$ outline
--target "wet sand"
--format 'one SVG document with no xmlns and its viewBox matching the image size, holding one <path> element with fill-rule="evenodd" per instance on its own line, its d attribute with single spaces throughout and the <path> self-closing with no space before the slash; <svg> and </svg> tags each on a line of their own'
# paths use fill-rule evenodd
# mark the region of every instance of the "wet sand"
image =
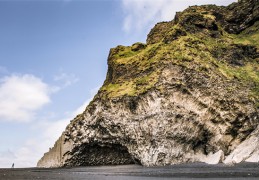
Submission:
<svg viewBox="0 0 259 180">
<path fill-rule="evenodd" d="M 28 168 L 0 169 L 0 180 L 23 180 L 32 179 L 34 180 L 41 179 L 60 180 L 58 179 L 67 180 L 134 180 L 140 180 L 181 179 L 181 180 L 188 179 L 199 179 L 204 178 L 212 180 L 217 179 L 227 179 L 231 180 L 238 179 L 238 180 L 243 179 L 259 179 L 259 164 L 251 163 L 244 163 L 233 166 L 227 166 L 223 164 L 215 165 L 209 165 L 201 163 L 195 163 L 193 164 L 186 164 L 169 166 L 161 167 L 144 167 L 137 165 L 109 166 L 87 167 L 63 168 Z"/>
</svg>

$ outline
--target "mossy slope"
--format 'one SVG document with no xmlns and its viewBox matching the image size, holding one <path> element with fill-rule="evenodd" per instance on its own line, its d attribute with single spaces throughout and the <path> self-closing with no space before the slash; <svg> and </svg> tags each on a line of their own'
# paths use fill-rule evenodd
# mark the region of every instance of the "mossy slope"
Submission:
<svg viewBox="0 0 259 180">
<path fill-rule="evenodd" d="M 250 89 L 251 93 L 251 97 L 258 101 L 259 93 L 259 61 L 258 57 L 259 39 L 259 21 L 252 21 L 247 24 L 242 23 L 244 17 L 249 16 L 249 12 L 242 17 L 237 17 L 230 9 L 238 9 L 239 5 L 243 3 L 243 6 L 249 6 L 248 2 L 252 3 L 252 1 L 240 1 L 239 3 L 235 3 L 227 7 L 220 7 L 212 5 L 202 6 L 193 6 L 180 13 L 177 13 L 175 19 L 169 22 L 158 23 L 151 31 L 147 39 L 147 44 L 137 43 L 130 46 L 121 46 L 111 49 L 108 61 L 109 67 L 106 80 L 101 90 L 103 98 L 114 98 L 124 96 L 137 96 L 148 91 L 150 89 L 154 88 L 158 89 L 158 83 L 162 69 L 170 64 L 178 65 L 188 69 L 192 69 L 200 73 L 203 73 L 209 76 L 218 76 L 225 77 L 226 81 L 233 80 L 240 86 Z M 230 21 L 233 17 L 240 18 L 235 20 L 247 28 L 238 28 L 234 22 Z M 254 13 L 255 19 L 259 15 Z"/>
</svg>

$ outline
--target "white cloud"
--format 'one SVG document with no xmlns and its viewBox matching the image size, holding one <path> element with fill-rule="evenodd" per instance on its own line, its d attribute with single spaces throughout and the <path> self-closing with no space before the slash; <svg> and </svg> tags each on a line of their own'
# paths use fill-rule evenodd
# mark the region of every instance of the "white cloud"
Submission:
<svg viewBox="0 0 259 180">
<path fill-rule="evenodd" d="M 0 167 L 11 167 L 12 163 L 15 163 L 15 167 L 35 167 L 37 162 L 43 155 L 43 154 L 49 150 L 49 148 L 53 146 L 55 142 L 60 136 L 65 129 L 65 128 L 74 117 L 78 114 L 82 113 L 86 107 L 93 98 L 97 91 L 98 91 L 99 87 L 96 87 L 90 91 L 91 98 L 87 99 L 83 104 L 67 115 L 62 119 L 54 121 L 46 120 L 49 117 L 47 117 L 39 122 L 35 122 L 32 126 L 33 131 L 37 132 L 33 138 L 29 138 L 22 147 L 12 151 L 8 150 L 0 153 Z"/>
<path fill-rule="evenodd" d="M 13 121 L 24 122 L 32 120 L 33 117 L 36 111 L 43 107 L 46 104 L 50 102 L 50 87 L 40 79 L 32 75 L 27 74 L 23 75 L 14 75 L 6 76 L 0 79 L 0 121 Z"/>
<path fill-rule="evenodd" d="M 73 84 L 79 81 L 79 79 L 76 75 L 72 74 L 70 74 L 63 72 L 63 70 L 61 70 L 61 72 L 58 74 L 54 76 L 54 81 L 62 83 L 60 88 L 64 88 Z"/>
<path fill-rule="evenodd" d="M 137 32 L 149 29 L 157 22 L 166 21 L 172 20 L 174 16 L 177 11 L 181 11 L 189 6 L 193 5 L 212 4 L 223 5 L 227 5 L 233 2 L 235 2 L 238 0 L 122 0 L 122 6 L 124 10 L 125 14 L 123 29 L 127 32 Z"/>
</svg>

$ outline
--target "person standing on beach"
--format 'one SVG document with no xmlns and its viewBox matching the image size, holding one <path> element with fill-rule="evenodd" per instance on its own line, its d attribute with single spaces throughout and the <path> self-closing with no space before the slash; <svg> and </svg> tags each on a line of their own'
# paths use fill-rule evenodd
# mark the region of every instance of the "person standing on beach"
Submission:
<svg viewBox="0 0 259 180">
<path fill-rule="evenodd" d="M 12 168 L 14 168 L 14 162 L 12 165 Z"/>
</svg>

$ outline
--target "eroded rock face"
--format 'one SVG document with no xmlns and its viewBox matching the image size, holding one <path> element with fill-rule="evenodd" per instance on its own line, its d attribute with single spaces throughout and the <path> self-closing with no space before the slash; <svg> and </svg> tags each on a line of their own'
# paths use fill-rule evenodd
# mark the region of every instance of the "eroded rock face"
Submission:
<svg viewBox="0 0 259 180">
<path fill-rule="evenodd" d="M 257 18 L 258 0 L 242 0 L 227 7 L 207 6 L 193 6 L 182 12 L 177 14 L 174 21 L 159 23 L 153 28 L 148 36 L 147 45 L 140 43 L 136 43 L 131 47 L 120 46 L 111 49 L 108 59 L 108 70 L 106 79 L 102 87 L 83 113 L 77 116 L 68 126 L 53 148 L 38 162 L 39 167 L 76 166 L 137 163 L 147 166 L 156 166 L 199 161 L 214 164 L 221 162 L 230 163 L 237 163 L 245 160 L 258 162 L 259 146 L 258 134 L 259 116 L 259 75 L 258 42 L 253 40 L 259 38 Z M 237 21 L 233 20 L 237 10 L 242 10 L 244 17 L 237 14 Z M 249 8 L 249 13 L 245 11 Z M 252 142 L 254 146 L 249 146 Z"/>
<path fill-rule="evenodd" d="M 38 161 L 37 166 L 40 167 L 60 167 L 63 160 L 63 155 L 72 149 L 72 144 L 68 143 L 65 143 L 64 145 L 64 135 L 62 134 L 61 136 L 56 142 L 54 146 L 55 147 L 50 148 L 49 152 L 45 153 L 43 157 Z"/>
</svg>

